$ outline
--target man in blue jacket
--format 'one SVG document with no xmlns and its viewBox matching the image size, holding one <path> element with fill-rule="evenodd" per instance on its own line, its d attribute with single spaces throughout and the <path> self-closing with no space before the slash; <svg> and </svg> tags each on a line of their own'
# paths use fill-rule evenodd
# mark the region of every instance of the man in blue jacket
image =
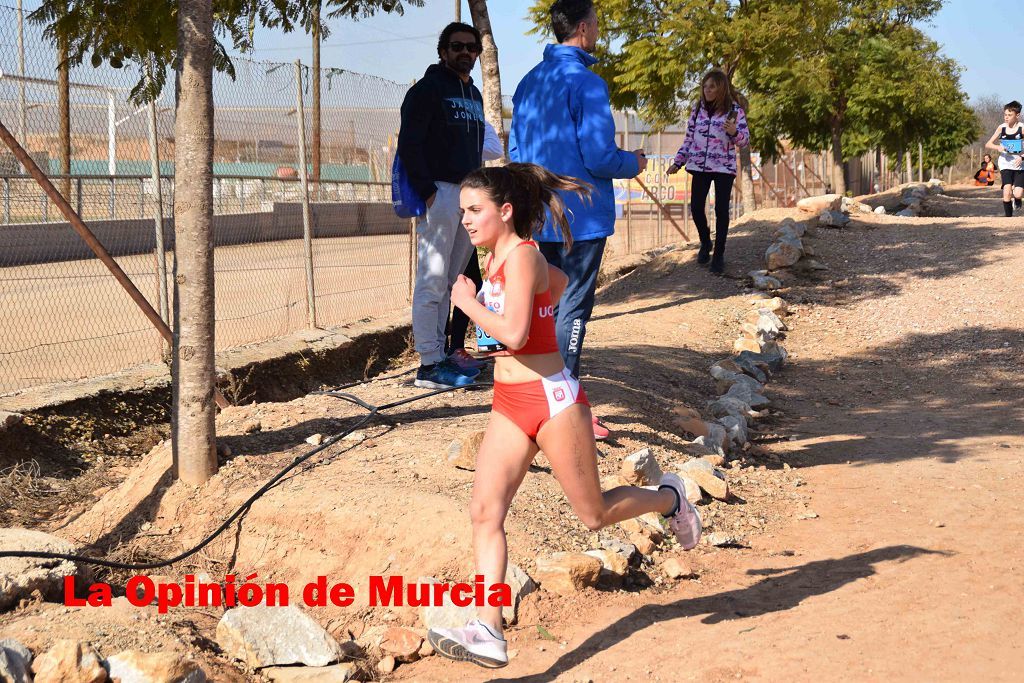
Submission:
<svg viewBox="0 0 1024 683">
<path fill-rule="evenodd" d="M 577 177 L 593 185 L 593 199 L 588 203 L 571 194 L 564 195 L 573 238 L 572 250 L 564 251 L 560 233 L 548 222 L 537 239 L 548 262 L 566 272 L 570 283 L 559 301 L 556 325 L 559 346 L 567 367 L 577 379 L 580 373 L 580 357 L 586 326 L 593 308 L 597 278 L 607 237 L 614 233 L 615 217 L 613 178 L 632 178 L 642 172 L 648 163 L 641 149 L 631 152 L 619 149 L 615 141 L 615 126 L 610 107 L 608 88 L 603 79 L 589 69 L 597 60 L 592 56 L 598 37 L 598 20 L 592 0 L 557 0 L 550 10 L 552 28 L 558 44 L 545 47 L 543 60 L 522 79 L 513 97 L 514 106 L 508 153 L 513 161 L 537 163 L 556 173 Z M 602 437 L 608 433 L 595 424 L 595 436 Z"/>
</svg>

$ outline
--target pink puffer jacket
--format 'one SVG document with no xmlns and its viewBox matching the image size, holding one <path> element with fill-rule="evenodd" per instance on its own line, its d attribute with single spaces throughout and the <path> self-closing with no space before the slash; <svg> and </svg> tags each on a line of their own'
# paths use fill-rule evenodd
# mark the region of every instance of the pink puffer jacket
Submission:
<svg viewBox="0 0 1024 683">
<path fill-rule="evenodd" d="M 726 114 L 712 114 L 699 104 L 691 113 L 684 142 L 674 158 L 674 164 L 693 172 L 727 173 L 735 176 L 737 171 L 736 148 L 748 146 L 749 140 L 749 130 L 743 109 L 734 104 L 732 110 L 736 112 L 737 133 L 732 138 L 725 133 Z"/>
</svg>

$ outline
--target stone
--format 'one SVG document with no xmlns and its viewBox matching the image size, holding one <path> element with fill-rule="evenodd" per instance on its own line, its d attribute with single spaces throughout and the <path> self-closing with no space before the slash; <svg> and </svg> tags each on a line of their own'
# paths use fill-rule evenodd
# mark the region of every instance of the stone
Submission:
<svg viewBox="0 0 1024 683">
<path fill-rule="evenodd" d="M 813 214 L 819 214 L 823 211 L 830 210 L 839 210 L 843 196 L 836 194 L 826 194 L 824 195 L 808 197 L 798 200 L 796 206 L 802 211 Z"/>
<path fill-rule="evenodd" d="M 600 544 L 603 549 L 609 550 L 614 552 L 624 559 L 628 564 L 632 564 L 637 557 L 637 549 L 635 545 L 618 539 L 602 539 Z"/>
<path fill-rule="evenodd" d="M 271 607 L 265 606 L 232 608 L 225 612 L 216 629 L 216 640 L 225 654 L 246 663 L 249 668 L 259 668 L 276 665 L 299 664 L 315 667 L 323 667 L 342 659 L 343 653 L 339 644 L 311 617 L 294 605 Z"/>
<path fill-rule="evenodd" d="M 701 456 L 701 459 L 705 460 L 710 463 L 714 467 L 720 467 L 724 466 L 726 461 L 724 456 L 715 454 L 716 455 L 709 455 Z"/>
<path fill-rule="evenodd" d="M 874 209 L 873 213 L 878 215 L 882 215 L 886 214 L 886 211 L 885 206 L 880 205 Z"/>
<path fill-rule="evenodd" d="M 857 213 L 871 213 L 872 209 L 868 206 L 850 197 L 842 197 L 840 210 L 846 214 Z"/>
<path fill-rule="evenodd" d="M 760 329 L 768 329 L 776 332 L 787 331 L 788 327 L 784 321 L 774 312 L 765 306 L 748 312 L 743 321 L 756 325 Z"/>
<path fill-rule="evenodd" d="M 63 599 L 63 581 L 66 576 L 75 576 L 79 571 L 72 561 L 35 558 L 6 557 L 0 559 L 0 612 L 15 606 L 23 599 L 31 597 L 37 589 L 44 600 L 59 601 Z M 75 552 L 74 546 L 68 541 L 40 531 L 18 528 L 0 529 L 0 548 L 8 551 L 23 550 L 70 554 Z"/>
<path fill-rule="evenodd" d="M 636 534 L 629 535 L 629 539 L 641 554 L 646 555 L 653 553 L 657 546 L 654 541 L 642 534 Z"/>
<path fill-rule="evenodd" d="M 505 621 L 510 625 L 516 623 L 519 605 L 522 599 L 527 595 L 537 590 L 537 585 L 529 575 L 516 564 L 510 563 L 507 566 L 505 582 L 509 585 L 513 600 L 513 605 L 502 607 L 502 614 Z"/>
<path fill-rule="evenodd" d="M 618 474 L 612 474 L 601 479 L 601 487 L 602 491 L 607 491 L 619 487 L 626 486 L 630 486 L 631 484 Z"/>
<path fill-rule="evenodd" d="M 679 472 L 697 483 L 700 488 L 711 496 L 719 500 L 728 500 L 729 490 L 725 475 L 718 471 L 708 462 L 702 459 L 694 459 L 684 463 L 679 467 Z"/>
<path fill-rule="evenodd" d="M 765 369 L 775 372 L 781 370 L 788 356 L 780 345 L 775 344 L 767 347 L 763 347 L 759 353 L 744 350 L 738 354 L 737 362 L 747 361 Z"/>
<path fill-rule="evenodd" d="M 598 559 L 602 565 L 599 576 L 599 581 L 603 584 L 616 587 L 621 585 L 628 570 L 628 560 L 621 555 L 612 550 L 602 548 L 585 551 L 585 554 Z"/>
<path fill-rule="evenodd" d="M 475 471 L 475 461 L 486 430 L 479 430 L 471 433 L 463 439 L 459 440 L 453 440 L 448 448 L 447 455 L 447 460 L 448 464 L 454 467 L 471 471 Z"/>
<path fill-rule="evenodd" d="M 344 683 L 352 679 L 358 673 L 358 666 L 354 663 L 349 662 L 322 667 L 304 667 L 300 666 L 286 667 L 269 667 L 261 670 L 260 673 L 268 678 L 274 683 Z"/>
<path fill-rule="evenodd" d="M 748 404 L 741 400 L 731 396 L 724 396 L 708 403 L 708 409 L 715 418 L 722 418 L 728 416 L 734 416 L 753 423 L 751 415 L 754 412 Z"/>
<path fill-rule="evenodd" d="M 376 667 L 377 671 L 384 675 L 392 673 L 397 666 L 395 658 L 389 655 L 384 657 L 377 663 Z"/>
<path fill-rule="evenodd" d="M 173 652 L 147 653 L 135 650 L 127 650 L 110 657 L 105 661 L 110 680 L 115 681 L 119 679 L 119 683 L 205 683 L 207 677 L 197 663 Z"/>
<path fill-rule="evenodd" d="M 626 481 L 637 485 L 644 486 L 659 482 L 663 473 L 660 467 L 649 448 L 645 448 L 625 458 L 620 471 L 621 475 Z"/>
<path fill-rule="evenodd" d="M 845 214 L 840 211 L 827 211 L 820 214 L 818 218 L 818 224 L 823 227 L 839 228 L 843 228 L 850 222 L 850 218 Z"/>
<path fill-rule="evenodd" d="M 692 442 L 694 445 L 702 448 L 702 450 L 710 451 L 711 453 L 724 455 L 724 443 L 716 441 L 710 437 L 698 437 Z M 724 429 L 721 425 L 717 425 L 722 431 L 724 434 Z"/>
<path fill-rule="evenodd" d="M 662 565 L 662 570 L 667 577 L 671 579 L 680 579 L 692 576 L 695 574 L 688 563 L 675 557 L 669 557 Z"/>
<path fill-rule="evenodd" d="M 323 434 L 316 433 L 305 439 L 305 442 L 311 445 L 318 446 L 322 444 L 324 440 Z"/>
<path fill-rule="evenodd" d="M 87 644 L 83 644 L 74 640 L 62 639 L 55 642 L 48 650 L 37 657 L 32 665 L 35 676 L 35 683 L 102 683 L 107 680 L 107 672 L 94 650 Z"/>
<path fill-rule="evenodd" d="M 673 420 L 677 428 L 681 431 L 689 433 L 695 436 L 706 436 L 708 432 L 704 421 L 699 412 L 692 408 L 684 406 L 675 407 Z M 713 376 L 715 371 L 712 371 Z"/>
<path fill-rule="evenodd" d="M 0 433 L 22 422 L 24 417 L 21 414 L 0 410 Z"/>
<path fill-rule="evenodd" d="M 907 208 L 897 212 L 895 215 L 901 217 L 916 217 L 917 213 L 911 209 Z"/>
<path fill-rule="evenodd" d="M 405 627 L 390 627 L 384 633 L 378 647 L 383 653 L 394 656 L 397 661 L 404 662 L 411 662 L 418 658 L 418 651 L 423 641 L 423 637 Z"/>
<path fill-rule="evenodd" d="M 737 447 L 741 447 L 749 441 L 748 435 L 747 422 L 743 417 L 730 415 L 718 419 L 718 421 L 726 430 L 731 443 Z"/>
<path fill-rule="evenodd" d="M 654 513 L 650 513 L 618 522 L 620 528 L 631 534 L 637 534 L 645 536 L 657 543 L 661 541 L 663 537 L 663 531 L 658 516 Z"/>
<path fill-rule="evenodd" d="M 766 384 L 769 378 L 767 373 L 752 363 L 748 362 L 741 362 L 735 358 L 727 358 L 715 364 L 725 370 L 746 374 L 762 384 Z"/>
<path fill-rule="evenodd" d="M 261 431 L 263 426 L 259 420 L 248 420 L 242 424 L 241 431 L 245 434 L 249 434 Z"/>
<path fill-rule="evenodd" d="M 535 578 L 545 590 L 563 595 L 572 595 L 586 588 L 596 585 L 603 565 L 599 559 L 582 553 L 564 552 L 557 552 L 550 555 L 537 557 Z"/>
<path fill-rule="evenodd" d="M 778 237 L 787 234 L 792 234 L 802 238 L 807 233 L 807 225 L 803 222 L 799 222 L 787 217 L 782 220 L 779 228 L 775 231 L 774 236 Z"/>
<path fill-rule="evenodd" d="M 734 398 L 742 402 L 755 409 L 770 405 L 770 400 L 758 391 L 753 389 L 747 385 L 741 385 L 737 384 L 732 386 L 724 396 Z"/>
<path fill-rule="evenodd" d="M 435 650 L 429 642 L 425 640 L 420 649 L 418 653 L 421 658 L 432 656 L 435 654 Z"/>
<path fill-rule="evenodd" d="M 829 267 L 818 260 L 805 258 L 801 260 L 797 267 L 804 271 L 828 271 Z"/>
<path fill-rule="evenodd" d="M 738 353 L 747 352 L 756 353 L 760 353 L 761 345 L 755 340 L 744 337 L 740 337 L 734 342 L 733 349 Z"/>
<path fill-rule="evenodd" d="M 752 275 L 753 286 L 757 289 L 768 291 L 776 290 L 782 288 L 782 282 L 774 277 L 763 275 Z"/>
<path fill-rule="evenodd" d="M 707 428 L 709 433 L 704 443 L 712 445 L 715 449 L 715 453 L 722 454 L 727 443 L 727 436 L 724 429 L 719 424 L 712 422 L 707 422 Z"/>
<path fill-rule="evenodd" d="M 688 476 L 684 476 L 680 475 L 680 479 L 683 483 L 685 496 L 690 503 L 695 504 L 699 502 L 703 499 L 703 495 L 697 482 Z M 712 456 L 716 458 L 721 456 Z"/>
<path fill-rule="evenodd" d="M 0 680 L 4 683 L 32 683 L 32 677 L 30 665 L 32 660 L 32 652 L 17 640 L 10 638 L 0 639 Z"/>
<path fill-rule="evenodd" d="M 795 236 L 781 238 L 769 246 L 765 254 L 766 263 L 768 271 L 774 271 L 790 267 L 796 264 L 803 255 L 804 251 L 800 238 Z"/>
<path fill-rule="evenodd" d="M 706 544 L 717 547 L 740 545 L 739 539 L 735 536 L 727 533 L 719 531 L 703 536 L 703 539 Z"/>
<path fill-rule="evenodd" d="M 423 606 L 419 608 L 419 618 L 425 629 L 440 628 L 456 628 L 464 626 L 470 620 L 476 618 L 476 608 L 472 604 L 464 607 L 456 605 L 452 602 L 450 591 L 445 591 L 443 595 L 442 604 L 435 606 Z M 419 577 L 418 583 L 441 583 L 438 579 L 431 577 Z"/>
</svg>

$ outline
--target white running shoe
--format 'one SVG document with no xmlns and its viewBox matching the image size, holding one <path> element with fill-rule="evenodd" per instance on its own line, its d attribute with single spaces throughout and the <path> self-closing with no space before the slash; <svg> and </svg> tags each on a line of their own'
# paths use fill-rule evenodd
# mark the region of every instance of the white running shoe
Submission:
<svg viewBox="0 0 1024 683">
<path fill-rule="evenodd" d="M 669 519 L 669 526 L 683 550 L 690 550 L 698 544 L 702 531 L 702 525 L 700 517 L 695 507 L 687 500 L 682 480 L 676 474 L 668 473 L 663 475 L 658 488 L 667 487 L 673 489 L 677 495 L 680 502 L 678 512 Z"/>
<path fill-rule="evenodd" d="M 468 622 L 465 627 L 449 629 L 439 628 L 429 630 L 427 636 L 429 642 L 438 654 L 457 661 L 467 661 L 486 668 L 498 668 L 506 666 L 508 662 L 506 650 L 507 644 L 505 640 L 494 635 L 488 627 L 478 620 L 474 619 Z"/>
</svg>

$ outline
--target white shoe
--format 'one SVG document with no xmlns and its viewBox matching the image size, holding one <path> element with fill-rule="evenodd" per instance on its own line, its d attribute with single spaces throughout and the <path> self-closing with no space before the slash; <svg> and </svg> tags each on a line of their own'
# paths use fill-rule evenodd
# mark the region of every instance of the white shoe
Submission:
<svg viewBox="0 0 1024 683">
<path fill-rule="evenodd" d="M 508 662 L 506 650 L 507 644 L 505 640 L 495 635 L 488 627 L 478 620 L 474 619 L 468 622 L 465 627 L 449 629 L 439 628 L 429 630 L 427 636 L 429 642 L 438 654 L 457 661 L 467 661 L 486 668 L 498 668 L 506 666 Z"/>
</svg>

